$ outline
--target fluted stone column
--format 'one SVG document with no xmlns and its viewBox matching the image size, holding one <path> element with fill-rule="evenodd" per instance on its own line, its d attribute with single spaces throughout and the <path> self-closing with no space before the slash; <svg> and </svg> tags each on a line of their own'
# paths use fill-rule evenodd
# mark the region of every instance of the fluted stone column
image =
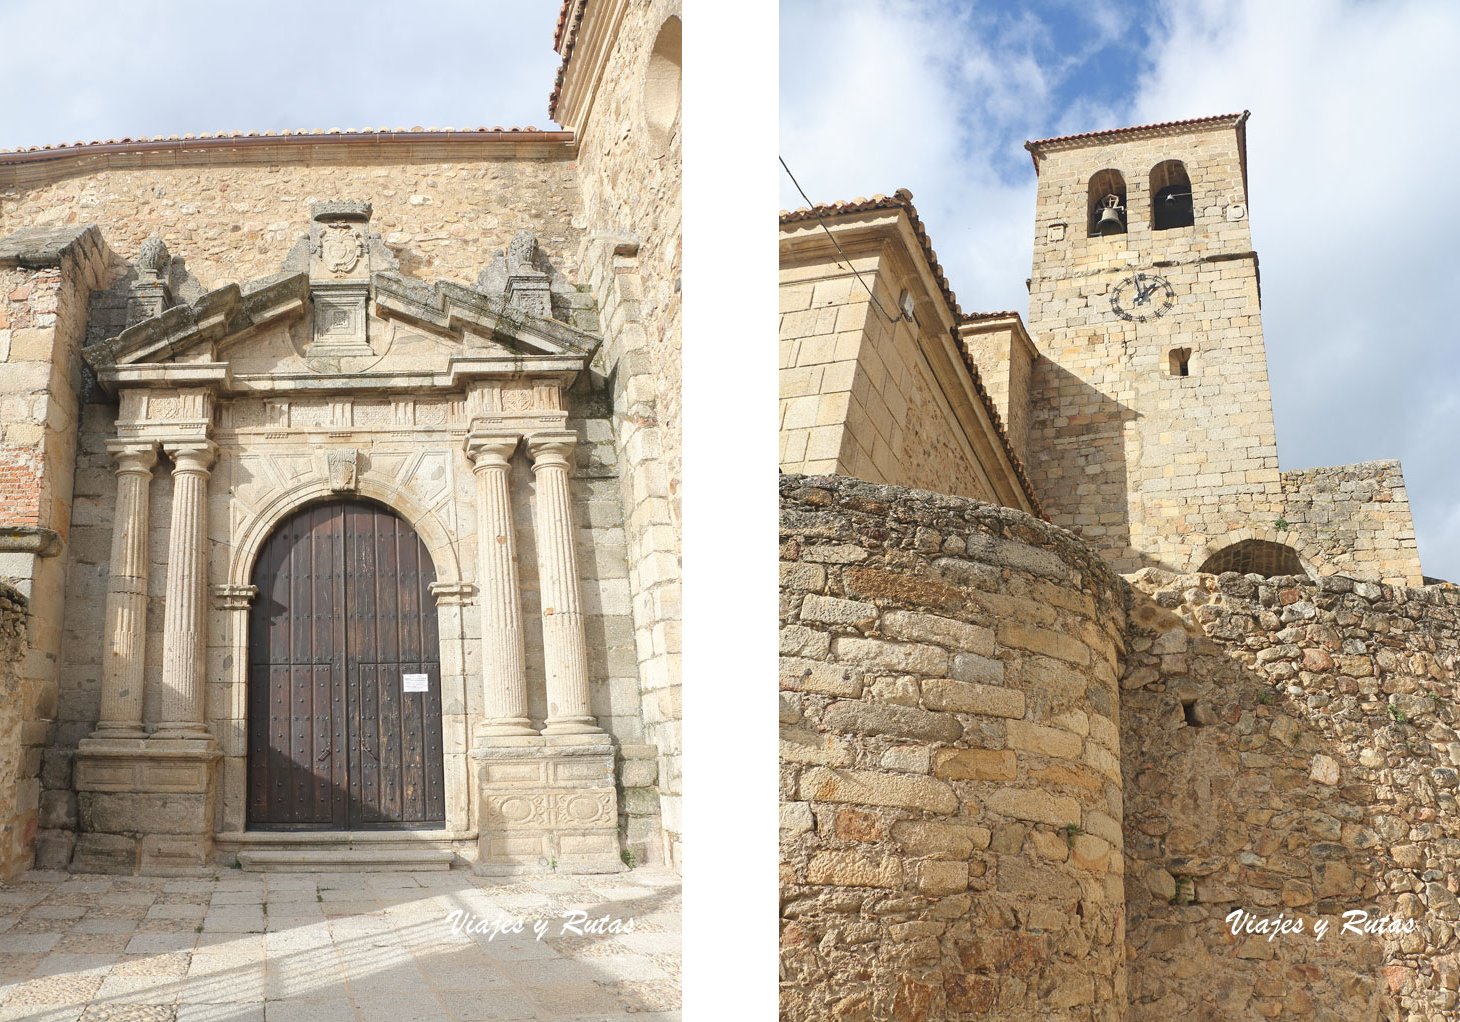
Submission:
<svg viewBox="0 0 1460 1022">
<path fill-rule="evenodd" d="M 520 439 L 516 436 L 472 436 L 467 439 L 467 450 L 473 461 L 476 484 L 478 527 L 478 584 L 480 592 L 482 669 L 485 719 L 478 732 L 486 736 L 536 735 L 527 714 L 528 709 L 523 626 L 509 489 L 510 461 Z"/>
<path fill-rule="evenodd" d="M 207 483 L 216 448 L 211 442 L 168 445 L 164 448 L 174 461 L 170 549 L 166 590 L 162 682 L 161 721 L 153 736 L 157 739 L 202 739 L 210 737 L 204 719 L 203 655 L 207 593 Z"/>
<path fill-rule="evenodd" d="M 528 439 L 536 483 L 536 528 L 543 623 L 543 643 L 549 713 L 543 731 L 544 735 L 601 733 L 590 710 L 585 632 L 581 605 L 569 482 L 570 457 L 576 438 L 571 432 L 539 434 Z"/>
<path fill-rule="evenodd" d="M 100 720 L 91 738 L 139 739 L 146 736 L 142 726 L 145 663 L 149 525 L 149 488 L 157 456 L 154 444 L 114 442 L 108 446 L 117 462 L 117 492 L 105 613 L 105 631 L 102 668 Z"/>
</svg>

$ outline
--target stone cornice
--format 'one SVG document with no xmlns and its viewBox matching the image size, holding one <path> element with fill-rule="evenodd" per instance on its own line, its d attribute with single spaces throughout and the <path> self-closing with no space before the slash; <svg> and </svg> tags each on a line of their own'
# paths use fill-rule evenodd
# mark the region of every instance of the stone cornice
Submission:
<svg viewBox="0 0 1460 1022">
<path fill-rule="evenodd" d="M 399 388 L 403 386 L 454 387 L 469 379 L 508 373 L 561 376 L 567 380 L 585 368 L 602 339 L 557 321 L 529 314 L 473 289 L 442 280 L 428 286 L 393 273 L 377 273 L 371 278 L 375 312 L 380 318 L 405 321 L 462 342 L 463 354 L 450 358 L 448 373 L 307 375 L 285 374 L 268 377 L 234 376 L 218 349 L 270 325 L 304 316 L 310 297 L 310 278 L 297 272 L 242 287 L 234 283 L 206 294 L 190 305 L 178 305 L 83 350 L 83 356 L 105 386 L 208 386 L 225 393 L 288 390 L 326 391 Z M 210 361 L 173 362 L 181 356 L 205 351 Z"/>
<path fill-rule="evenodd" d="M 247 292 L 234 283 L 207 293 L 189 305 L 178 305 L 126 329 L 116 336 L 85 348 L 82 355 L 92 368 L 99 371 L 130 363 L 151 362 L 180 355 L 191 349 L 234 337 L 285 318 L 295 318 L 303 313 L 309 294 L 309 277 L 299 272 Z"/>
</svg>

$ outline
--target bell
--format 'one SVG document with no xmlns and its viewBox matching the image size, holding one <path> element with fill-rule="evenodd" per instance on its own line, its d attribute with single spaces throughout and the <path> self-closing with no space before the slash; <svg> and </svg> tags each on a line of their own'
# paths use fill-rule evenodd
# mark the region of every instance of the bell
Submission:
<svg viewBox="0 0 1460 1022">
<path fill-rule="evenodd" d="M 1125 232 L 1126 227 L 1121 214 L 1118 197 L 1108 195 L 1100 209 L 1095 228 L 1095 234 L 1106 235 Z"/>
</svg>

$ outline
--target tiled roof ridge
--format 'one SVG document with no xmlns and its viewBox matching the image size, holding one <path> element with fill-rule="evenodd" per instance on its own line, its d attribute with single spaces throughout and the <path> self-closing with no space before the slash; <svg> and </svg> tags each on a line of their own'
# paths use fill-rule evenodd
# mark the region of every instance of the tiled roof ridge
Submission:
<svg viewBox="0 0 1460 1022">
<path fill-rule="evenodd" d="M 126 137 L 100 140 L 65 142 L 0 150 L 0 158 L 34 153 L 85 150 L 105 147 L 142 146 L 190 142 L 259 140 L 355 138 L 391 138 L 421 135 L 463 137 L 485 134 L 558 134 L 531 126 L 520 127 L 484 126 L 464 129 L 414 126 L 410 128 L 318 129 L 287 129 L 280 131 L 247 131 L 188 133 L 180 135 Z"/>
<path fill-rule="evenodd" d="M 0 166 L 17 164 L 35 160 L 52 160 L 74 155 L 236 147 L 240 146 L 314 144 L 371 140 L 378 142 L 448 142 L 529 137 L 545 142 L 572 141 L 573 132 L 560 129 L 546 130 L 533 127 L 422 128 L 418 126 L 410 129 L 323 129 L 205 133 L 162 136 L 141 136 L 43 145 L 0 150 Z"/>
<path fill-rule="evenodd" d="M 938 261 L 927 232 L 913 204 L 912 191 L 901 187 L 890 196 L 881 195 L 812 206 L 780 213 L 780 224 L 819 220 L 824 217 L 882 210 L 899 209 L 905 211 L 927 259 L 931 270 L 955 320 L 952 335 L 955 347 L 960 353 L 976 392 L 981 400 L 1023 491 L 1038 517 L 1048 520 L 1021 460 L 1014 451 L 997 409 L 984 386 L 975 362 L 957 335 L 956 323 L 969 321 L 960 309 Z M 999 313 L 993 315 L 1017 315 L 1017 313 Z M 976 317 L 991 314 L 972 314 Z"/>
<path fill-rule="evenodd" d="M 960 323 L 969 323 L 1013 317 L 1020 317 L 1020 313 L 1015 310 L 1001 310 L 997 311 L 966 313 L 960 319 Z"/>
<path fill-rule="evenodd" d="M 575 48 L 579 29 L 588 5 L 588 0 L 581 0 L 567 30 L 567 39 L 560 48 L 563 56 L 548 103 L 548 114 L 551 119 L 556 120 L 556 113 L 566 72 Z M 565 0 L 564 6 L 560 14 L 560 22 L 566 20 L 570 8 L 575 0 Z M 555 49 L 562 38 L 562 24 L 555 38 Z"/>
<path fill-rule="evenodd" d="M 1251 113 L 1245 110 L 1239 113 L 1232 113 L 1102 130 L 1028 141 L 1023 146 L 1032 153 L 1039 148 L 1064 143 L 1132 133 L 1157 132 L 1171 129 L 1226 122 L 1243 123 Z"/>
<path fill-rule="evenodd" d="M 878 194 L 870 198 L 860 197 L 851 200 L 815 205 L 791 211 L 780 211 L 780 223 L 784 224 L 819 219 L 825 217 L 888 209 L 902 209 L 908 214 L 910 225 L 919 241 L 938 286 L 955 318 L 960 320 L 962 312 L 938 260 L 927 231 L 915 208 L 911 191 L 900 187 L 890 196 Z"/>
</svg>

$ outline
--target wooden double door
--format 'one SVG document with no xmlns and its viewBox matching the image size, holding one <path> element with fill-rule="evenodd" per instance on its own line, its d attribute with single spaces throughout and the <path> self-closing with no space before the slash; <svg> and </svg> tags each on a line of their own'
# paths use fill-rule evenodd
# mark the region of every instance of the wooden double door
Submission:
<svg viewBox="0 0 1460 1022">
<path fill-rule="evenodd" d="M 404 521 L 381 506 L 353 500 L 310 505 L 284 521 L 264 544 L 252 577 L 258 589 L 250 615 L 248 690 L 248 827 L 258 830 L 354 830 L 444 826 L 440 650 L 434 600 L 428 588 L 436 576 L 425 545 Z"/>
</svg>

